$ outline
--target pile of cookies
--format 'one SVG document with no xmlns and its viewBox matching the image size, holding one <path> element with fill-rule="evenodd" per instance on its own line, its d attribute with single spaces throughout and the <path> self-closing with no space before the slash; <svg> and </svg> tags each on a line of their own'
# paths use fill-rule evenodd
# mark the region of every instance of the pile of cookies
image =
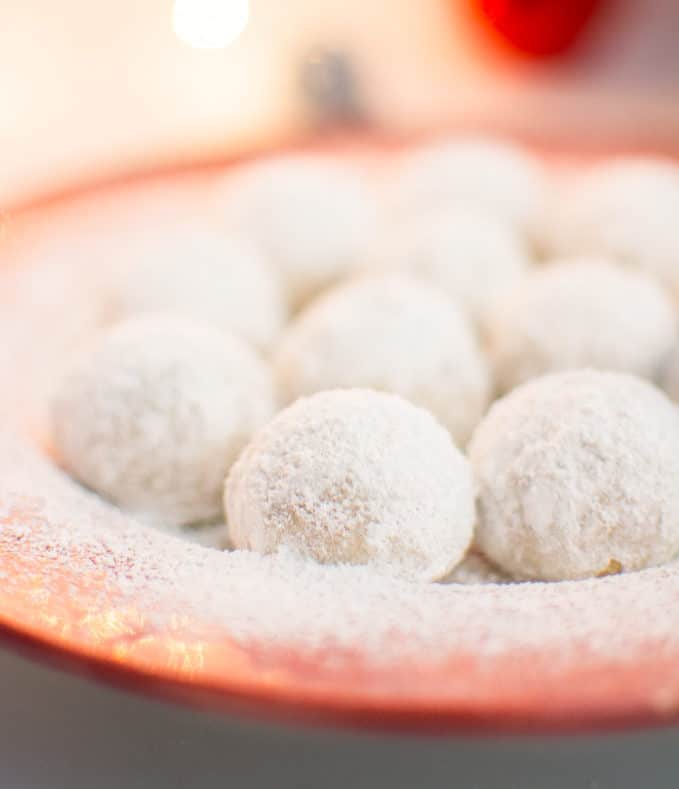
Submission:
<svg viewBox="0 0 679 789">
<path fill-rule="evenodd" d="M 141 520 L 163 528 L 223 522 L 230 547 L 263 553 L 286 552 L 321 564 L 358 564 L 413 581 L 445 580 L 467 556 L 481 556 L 510 579 L 575 579 L 639 569 L 672 561 L 679 553 L 679 413 L 670 398 L 679 397 L 679 353 L 676 298 L 679 292 L 679 165 L 660 159 L 620 158 L 558 175 L 529 153 L 505 141 L 465 138 L 439 141 L 369 169 L 343 157 L 291 154 L 240 167 L 217 183 L 209 215 L 185 221 L 127 250 L 110 301 L 115 304 L 117 323 L 89 341 L 52 398 L 53 440 L 60 464 L 78 480 Z"/>
</svg>

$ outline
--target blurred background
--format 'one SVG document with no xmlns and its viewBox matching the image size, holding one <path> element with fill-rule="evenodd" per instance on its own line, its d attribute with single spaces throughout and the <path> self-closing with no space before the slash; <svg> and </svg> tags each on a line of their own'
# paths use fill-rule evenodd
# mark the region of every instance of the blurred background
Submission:
<svg viewBox="0 0 679 789">
<path fill-rule="evenodd" d="M 329 127 L 328 120 L 369 129 L 380 135 L 410 135 L 451 126 L 492 128 L 555 146 L 672 148 L 679 142 L 679 4 L 674 0 L 450 0 L 314 0 L 121 0 L 93 3 L 88 0 L 3 0 L 0 11 L 0 205 L 12 204 L 82 182 L 156 167 L 209 160 L 301 137 Z"/>
</svg>

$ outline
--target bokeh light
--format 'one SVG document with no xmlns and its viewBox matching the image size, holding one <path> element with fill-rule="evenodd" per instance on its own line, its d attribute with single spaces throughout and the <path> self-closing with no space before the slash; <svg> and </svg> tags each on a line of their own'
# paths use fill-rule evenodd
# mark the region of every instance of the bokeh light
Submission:
<svg viewBox="0 0 679 789">
<path fill-rule="evenodd" d="M 245 30 L 249 16 L 249 0 L 175 0 L 172 21 L 174 32 L 181 41 L 192 47 L 200 49 L 222 49 L 234 42 Z"/>
</svg>

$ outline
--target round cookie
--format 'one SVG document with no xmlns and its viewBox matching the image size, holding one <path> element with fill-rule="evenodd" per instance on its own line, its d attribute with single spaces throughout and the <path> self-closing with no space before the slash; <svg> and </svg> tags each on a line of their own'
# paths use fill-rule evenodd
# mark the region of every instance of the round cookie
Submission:
<svg viewBox="0 0 679 789">
<path fill-rule="evenodd" d="M 620 373 L 580 370 L 546 376 L 529 382 L 495 403 L 475 432 L 468 449 L 479 490 L 479 518 L 474 541 L 491 561 L 517 579 L 577 579 L 658 565 L 673 559 L 679 551 L 679 420 L 675 406 L 656 388 L 639 378 Z"/>
<path fill-rule="evenodd" d="M 536 230 L 547 188 L 545 173 L 536 160 L 520 147 L 504 140 L 482 137 L 462 137 L 440 140 L 406 153 L 392 185 L 396 210 L 401 215 L 424 214 L 455 206 L 480 210 L 508 222 L 530 237 Z"/>
<path fill-rule="evenodd" d="M 455 447 L 449 436 L 429 413 L 396 396 L 365 390 L 337 390 L 302 399 L 281 412 L 255 436 L 230 471 L 225 490 L 225 506 L 230 538 L 235 547 L 267 554 L 285 550 L 323 564 L 368 565 L 381 573 L 422 582 L 444 577 L 463 557 L 471 541 L 474 521 L 474 488 L 468 461 Z"/>
<path fill-rule="evenodd" d="M 529 251 L 520 234 L 509 224 L 493 216 L 469 209 L 455 208 L 422 216 L 383 239 L 372 255 L 371 270 L 383 272 L 398 272 L 422 278 L 446 293 L 463 307 L 476 324 L 482 327 L 497 298 L 515 285 L 528 270 L 530 263 Z"/>
<path fill-rule="evenodd" d="M 466 318 L 452 301 L 424 282 L 401 276 L 360 278 L 333 289 L 309 306 L 288 328 L 274 357 L 274 372 L 279 392 L 284 402 L 327 389 L 361 387 L 396 393 L 429 410 L 448 428 L 457 442 L 463 444 L 484 412 L 490 397 L 490 381 L 487 366 Z"/>
<path fill-rule="evenodd" d="M 229 177 L 220 188 L 217 200 L 217 208 L 221 222 L 244 233 L 261 247 L 278 272 L 292 307 L 297 308 L 317 293 L 363 265 L 366 251 L 376 232 L 378 213 L 375 195 L 358 172 L 348 165 L 332 159 L 319 156 L 289 156 L 272 159 L 246 167 Z"/>
<path fill-rule="evenodd" d="M 547 250 L 553 255 L 588 255 L 603 256 L 640 268 L 664 281 L 675 293 L 679 295 L 679 235 L 676 230 L 679 213 L 679 166 L 670 160 L 658 158 L 629 157 L 610 160 L 593 168 L 567 185 L 555 199 L 545 230 Z"/>
<path fill-rule="evenodd" d="M 261 255 L 250 242 L 218 232 L 208 226 L 194 222 L 168 228 L 166 233 L 137 236 L 124 247 L 125 263 L 118 292 L 120 309 L 125 316 L 157 312 L 174 313 L 233 332 L 261 349 L 266 349 L 277 339 L 285 322 L 286 312 L 281 286 Z"/>
<path fill-rule="evenodd" d="M 655 379 L 675 339 L 676 321 L 673 304 L 668 294 L 654 281 L 640 272 L 626 270 L 605 260 L 563 260 L 535 270 L 498 302 L 487 326 L 487 343 L 499 390 L 505 392 L 533 377 L 561 370 L 588 367 L 626 372 Z"/>
<path fill-rule="evenodd" d="M 270 417 L 275 406 L 269 370 L 243 341 L 226 333 L 179 319 L 147 318 L 124 322 L 105 334 L 65 378 L 52 403 L 53 435 L 59 459 L 73 476 L 109 500 L 149 521 L 171 525 L 199 522 L 220 515 L 222 483 L 234 459 L 255 429 Z"/>
</svg>

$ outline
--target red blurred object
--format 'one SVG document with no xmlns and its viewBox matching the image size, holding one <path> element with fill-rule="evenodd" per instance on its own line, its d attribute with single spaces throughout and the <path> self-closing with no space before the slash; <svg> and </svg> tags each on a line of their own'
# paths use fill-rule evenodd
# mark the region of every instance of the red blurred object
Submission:
<svg viewBox="0 0 679 789">
<path fill-rule="evenodd" d="M 525 53 L 537 56 L 551 56 L 563 52 L 573 44 L 584 29 L 597 7 L 601 4 L 601 0 L 476 0 L 484 17 L 506 41 Z"/>
</svg>

